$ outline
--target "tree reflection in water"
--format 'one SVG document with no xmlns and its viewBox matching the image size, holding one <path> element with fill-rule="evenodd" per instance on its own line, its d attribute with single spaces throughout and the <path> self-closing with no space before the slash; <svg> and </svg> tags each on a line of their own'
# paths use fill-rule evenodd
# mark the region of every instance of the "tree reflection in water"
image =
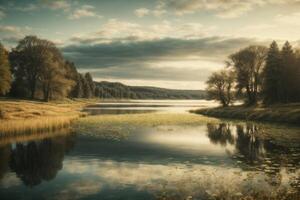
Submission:
<svg viewBox="0 0 300 200">
<path fill-rule="evenodd" d="M 222 123 L 218 125 L 212 124 L 207 124 L 208 134 L 208 136 L 210 140 L 213 144 L 220 144 L 221 146 L 225 146 L 228 144 L 234 144 L 234 138 L 231 132 L 230 125 L 225 123 Z"/>
<path fill-rule="evenodd" d="M 4 175 L 9 169 L 9 161 L 10 157 L 11 149 L 9 145 L 2 145 L 4 146 L 0 146 L 0 181 L 4 176 Z"/>
<path fill-rule="evenodd" d="M 9 164 L 11 171 L 15 172 L 19 178 L 23 181 L 24 184 L 31 187 L 39 184 L 44 180 L 48 181 L 54 179 L 56 176 L 58 171 L 62 169 L 63 161 L 65 153 L 72 149 L 74 145 L 75 141 L 75 137 L 76 136 L 73 134 L 62 136 L 52 138 L 48 138 L 37 141 L 32 141 L 25 143 L 17 143 L 15 146 L 11 145 L 6 145 L 9 147 L 9 151 L 5 151 L 1 148 L 0 153 L 6 153 L 6 161 L 1 163 L 0 174 L 5 173 L 5 166 Z M 1 158 L 5 158 L 5 156 L 1 156 Z"/>
<path fill-rule="evenodd" d="M 282 146 L 274 143 L 269 139 L 262 137 L 260 137 L 265 130 L 261 127 L 254 124 L 248 124 L 242 125 L 240 124 L 236 125 L 232 125 L 224 123 L 220 124 L 207 124 L 207 128 L 208 132 L 207 135 L 210 140 L 213 144 L 219 144 L 222 146 L 233 145 L 235 150 L 234 152 L 235 156 L 245 163 L 254 164 L 264 160 L 269 156 L 277 156 L 281 154 L 287 154 L 291 152 L 288 146 Z"/>
<path fill-rule="evenodd" d="M 288 173 L 294 173 L 299 167 L 300 160 L 298 154 L 292 152 L 299 152 L 292 147 L 287 145 L 281 145 L 276 143 L 267 137 L 262 137 L 262 133 L 266 132 L 263 127 L 257 126 L 259 125 L 249 123 L 244 125 L 232 125 L 224 123 L 220 124 L 208 124 L 207 127 L 208 133 L 207 135 L 211 142 L 215 144 L 219 144 L 223 146 L 229 145 L 233 145 L 234 149 L 231 153 L 232 158 L 235 159 L 240 167 L 245 169 L 264 172 L 268 177 L 266 180 L 270 185 L 279 187 L 282 181 L 282 170 L 284 169 Z M 291 183 L 291 186 L 299 190 L 299 177 L 294 177 Z"/>
</svg>

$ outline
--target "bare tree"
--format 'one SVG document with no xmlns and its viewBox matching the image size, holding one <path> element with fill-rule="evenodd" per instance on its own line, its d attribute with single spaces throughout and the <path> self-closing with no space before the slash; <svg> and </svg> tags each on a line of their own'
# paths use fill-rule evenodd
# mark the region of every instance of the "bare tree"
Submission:
<svg viewBox="0 0 300 200">
<path fill-rule="evenodd" d="M 233 100 L 233 91 L 232 91 L 234 84 L 234 73 L 231 71 L 225 70 L 221 70 L 221 71 L 213 73 L 209 78 L 206 83 L 207 83 L 207 91 L 209 96 L 214 99 L 219 100 L 224 107 L 228 106 Z"/>
</svg>

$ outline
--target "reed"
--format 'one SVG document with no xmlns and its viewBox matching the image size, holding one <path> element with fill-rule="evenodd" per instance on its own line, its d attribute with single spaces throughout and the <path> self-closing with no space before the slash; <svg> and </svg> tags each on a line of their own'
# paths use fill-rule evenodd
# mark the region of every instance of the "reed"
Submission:
<svg viewBox="0 0 300 200">
<path fill-rule="evenodd" d="M 30 134 L 22 133 L 23 134 L 18 133 L 14 134 L 10 133 L 11 134 L 0 135 L 0 146 L 3 146 L 14 143 L 19 143 L 32 141 L 45 139 L 46 138 L 62 136 L 68 135 L 72 133 L 69 128 L 64 128 L 66 129 L 61 129 L 58 131 L 53 131 L 55 132 L 49 131 L 45 131 L 29 133 Z"/>
<path fill-rule="evenodd" d="M 59 129 L 69 126 L 73 120 L 86 115 L 86 113 L 81 112 L 82 108 L 92 102 L 79 100 L 77 101 L 48 102 L 50 103 L 34 101 L 18 100 L 12 100 L 0 99 L 0 135 L 13 134 L 29 132 L 53 131 Z"/>
<path fill-rule="evenodd" d="M 64 116 L 56 117 L 58 116 L 52 117 L 42 117 L 34 119 L 27 119 L 19 120 L 21 119 L 13 120 L 0 120 L 0 131 L 1 135 L 5 134 L 9 134 L 22 132 L 22 133 L 26 132 L 30 132 L 51 131 L 69 126 L 72 121 L 78 117 L 79 116 L 75 116 L 71 115 L 73 116 Z"/>
</svg>

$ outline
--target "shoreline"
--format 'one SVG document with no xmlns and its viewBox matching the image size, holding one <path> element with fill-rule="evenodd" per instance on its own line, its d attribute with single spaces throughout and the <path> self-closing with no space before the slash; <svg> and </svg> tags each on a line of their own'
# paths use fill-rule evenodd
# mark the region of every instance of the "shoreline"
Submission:
<svg viewBox="0 0 300 200">
<path fill-rule="evenodd" d="M 0 136 L 17 134 L 21 132 L 24 133 L 51 131 L 67 127 L 75 120 L 79 118 L 88 115 L 82 111 L 83 107 L 87 106 L 94 103 L 100 102 L 100 99 L 79 99 L 56 101 L 44 102 L 31 100 L 9 99 L 0 99 Z"/>
<path fill-rule="evenodd" d="M 279 104 L 266 107 L 264 106 L 256 106 L 246 107 L 242 105 L 225 107 L 206 108 L 202 109 L 194 110 L 190 111 L 190 112 L 207 116 L 221 118 L 234 119 L 256 121 L 276 123 L 281 123 L 292 124 L 300 126 L 300 103 L 296 103 L 292 104 Z"/>
</svg>

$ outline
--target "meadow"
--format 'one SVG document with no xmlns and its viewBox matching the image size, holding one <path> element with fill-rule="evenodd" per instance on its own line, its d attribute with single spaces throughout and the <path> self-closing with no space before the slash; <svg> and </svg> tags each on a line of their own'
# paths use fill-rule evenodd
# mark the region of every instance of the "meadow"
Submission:
<svg viewBox="0 0 300 200">
<path fill-rule="evenodd" d="M 49 102 L 35 101 L 24 100 L 8 99 L 0 99 L 0 131 L 1 135 L 6 134 L 12 134 L 22 132 L 22 133 L 27 132 L 31 133 L 34 132 L 47 131 L 51 131 L 65 127 L 69 126 L 73 120 L 86 115 L 85 113 L 81 112 L 81 109 L 88 104 L 94 103 L 98 100 L 85 100 L 79 99 L 73 100 L 53 101 Z"/>
</svg>

